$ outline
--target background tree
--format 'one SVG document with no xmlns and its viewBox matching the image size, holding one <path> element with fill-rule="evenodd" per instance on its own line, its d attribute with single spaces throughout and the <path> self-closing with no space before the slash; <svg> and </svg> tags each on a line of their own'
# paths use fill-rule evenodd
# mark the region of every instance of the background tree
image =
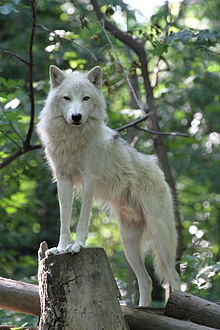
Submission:
<svg viewBox="0 0 220 330">
<path fill-rule="evenodd" d="M 1 233 L 0 250 L 0 276 L 36 281 L 37 265 L 37 250 L 40 242 L 45 239 L 51 247 L 58 241 L 59 218 L 55 187 L 43 159 L 33 125 L 41 108 L 48 91 L 48 66 L 53 63 L 64 69 L 88 69 L 97 64 L 102 66 L 104 73 L 104 91 L 108 105 L 109 125 L 116 130 L 147 115 L 149 119 L 120 130 L 120 134 L 130 143 L 145 153 L 157 153 L 163 166 L 163 158 L 158 150 L 162 146 L 164 155 L 177 187 L 183 239 L 179 250 L 184 252 L 181 262 L 183 288 L 215 301 L 219 300 L 219 278 L 220 232 L 219 203 L 220 197 L 218 181 L 220 136 L 218 132 L 219 126 L 219 64 L 220 58 L 218 54 L 220 4 L 213 0 L 184 1 L 176 4 L 167 2 L 156 10 L 151 18 L 140 22 L 140 14 L 121 1 L 98 1 L 96 12 L 88 1 L 30 1 L 28 5 L 22 0 L 2 1 L 0 8 L 1 36 L 0 54 L 1 90 L 0 142 L 1 174 L 0 229 Z M 126 299 L 137 298 L 132 274 L 127 277 L 127 265 L 121 247 L 116 221 L 110 220 L 107 214 L 99 205 L 94 205 L 89 246 L 103 246 L 108 254 L 118 282 L 126 295 L 128 280 L 130 292 Z M 139 45 L 147 63 L 127 43 L 120 39 L 104 24 L 103 17 L 123 33 L 123 37 Z M 188 133 L 189 138 L 148 134 L 147 130 Z M 155 304 L 162 301 L 162 293 L 157 289 L 154 293 Z M 80 201 L 73 208 L 74 218 L 78 217 Z M 130 77 L 133 93 L 129 88 L 125 77 Z M 7 313 L 0 312 L 1 319 L 6 321 Z M 101 11 L 103 18 L 97 20 L 97 10 Z M 134 92 L 138 97 L 135 105 Z"/>
</svg>

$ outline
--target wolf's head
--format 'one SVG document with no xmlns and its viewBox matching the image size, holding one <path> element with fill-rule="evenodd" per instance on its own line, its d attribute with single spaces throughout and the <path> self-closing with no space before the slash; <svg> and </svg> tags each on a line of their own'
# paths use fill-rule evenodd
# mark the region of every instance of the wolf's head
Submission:
<svg viewBox="0 0 220 330">
<path fill-rule="evenodd" d="M 104 98 L 99 88 L 101 87 L 102 75 L 101 68 L 98 66 L 95 67 L 86 74 L 75 72 L 68 73 L 61 70 L 55 66 L 50 66 L 50 74 L 51 88 L 50 99 L 52 102 L 52 106 L 55 116 L 62 116 L 66 123 L 77 128 L 93 122 L 100 122 L 104 120 L 105 116 L 105 103 Z"/>
</svg>

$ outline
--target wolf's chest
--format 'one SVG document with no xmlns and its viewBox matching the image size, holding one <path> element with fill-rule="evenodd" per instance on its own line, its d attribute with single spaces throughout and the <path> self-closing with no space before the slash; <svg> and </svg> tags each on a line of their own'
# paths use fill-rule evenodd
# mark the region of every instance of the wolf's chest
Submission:
<svg viewBox="0 0 220 330">
<path fill-rule="evenodd" d="M 62 140 L 55 144 L 53 143 L 47 146 L 46 151 L 47 157 L 55 172 L 63 175 L 67 175 L 70 176 L 75 175 L 75 172 L 80 172 L 84 170 L 85 159 L 85 152 L 83 152 L 83 148 L 81 148 L 73 143 L 74 144 L 70 144 L 69 141 L 64 141 Z"/>
</svg>

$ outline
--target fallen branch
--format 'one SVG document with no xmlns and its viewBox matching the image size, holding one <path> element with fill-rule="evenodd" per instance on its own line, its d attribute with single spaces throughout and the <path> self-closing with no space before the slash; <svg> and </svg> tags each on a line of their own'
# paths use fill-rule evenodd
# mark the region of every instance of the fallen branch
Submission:
<svg viewBox="0 0 220 330">
<path fill-rule="evenodd" d="M 165 310 L 165 315 L 181 319 L 189 320 L 198 324 L 201 324 L 218 329 L 220 329 L 220 305 L 217 304 L 187 293 L 175 291 L 171 296 L 168 301 Z"/>
<path fill-rule="evenodd" d="M 0 308 L 27 314 L 38 316 L 40 315 L 40 305 L 39 294 L 37 285 L 30 284 L 23 282 L 8 279 L 0 277 Z"/>
<path fill-rule="evenodd" d="M 154 313 L 145 310 L 140 311 L 136 309 L 131 308 L 122 306 L 122 310 L 124 314 L 126 320 L 129 325 L 130 329 L 131 330 L 183 330 L 187 329 L 192 330 L 209 330 L 214 329 L 204 326 L 198 325 L 194 323 L 186 321 L 174 319 L 163 315 L 158 315 Z"/>
<path fill-rule="evenodd" d="M 213 307 L 214 314 L 208 314 L 215 320 L 212 324 L 212 328 L 187 321 L 176 319 L 163 315 L 163 309 L 139 307 L 133 308 L 125 306 L 121 306 L 122 311 L 129 326 L 130 330 L 183 330 L 187 329 L 192 330 L 210 330 L 214 328 L 219 329 L 220 306 L 205 300 L 206 305 L 202 305 L 201 308 L 200 314 L 207 314 L 202 319 L 205 324 L 209 321 L 205 318 L 209 315 L 205 312 L 210 309 L 209 305 Z M 38 286 L 36 285 L 26 283 L 2 278 L 0 278 L 0 308 L 15 311 L 26 314 L 31 314 L 36 316 L 40 316 L 40 302 L 38 290 Z M 168 305 L 172 301 L 179 299 L 180 295 L 186 295 L 185 293 L 173 292 L 168 302 Z M 190 295 L 193 297 L 193 301 L 196 302 L 200 298 Z M 188 314 L 182 315 L 180 316 L 186 319 Z M 194 320 L 191 315 L 190 320 Z M 165 312 L 167 315 L 167 307 Z M 180 310 L 183 310 L 180 305 Z M 195 312 L 195 305 L 193 309 Z"/>
</svg>

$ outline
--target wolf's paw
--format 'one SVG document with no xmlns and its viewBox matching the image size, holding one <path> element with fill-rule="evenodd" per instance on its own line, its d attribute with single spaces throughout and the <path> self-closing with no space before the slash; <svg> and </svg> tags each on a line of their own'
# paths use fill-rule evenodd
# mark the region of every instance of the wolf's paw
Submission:
<svg viewBox="0 0 220 330">
<path fill-rule="evenodd" d="M 55 255 L 62 254 L 66 252 L 64 249 L 61 249 L 57 247 L 53 247 L 55 248 L 51 248 L 46 251 L 46 256 Z"/>
<path fill-rule="evenodd" d="M 75 242 L 75 243 L 67 245 L 66 250 L 67 253 L 71 253 L 73 254 L 78 253 L 81 249 L 82 248 L 86 246 L 81 242 Z"/>
</svg>

